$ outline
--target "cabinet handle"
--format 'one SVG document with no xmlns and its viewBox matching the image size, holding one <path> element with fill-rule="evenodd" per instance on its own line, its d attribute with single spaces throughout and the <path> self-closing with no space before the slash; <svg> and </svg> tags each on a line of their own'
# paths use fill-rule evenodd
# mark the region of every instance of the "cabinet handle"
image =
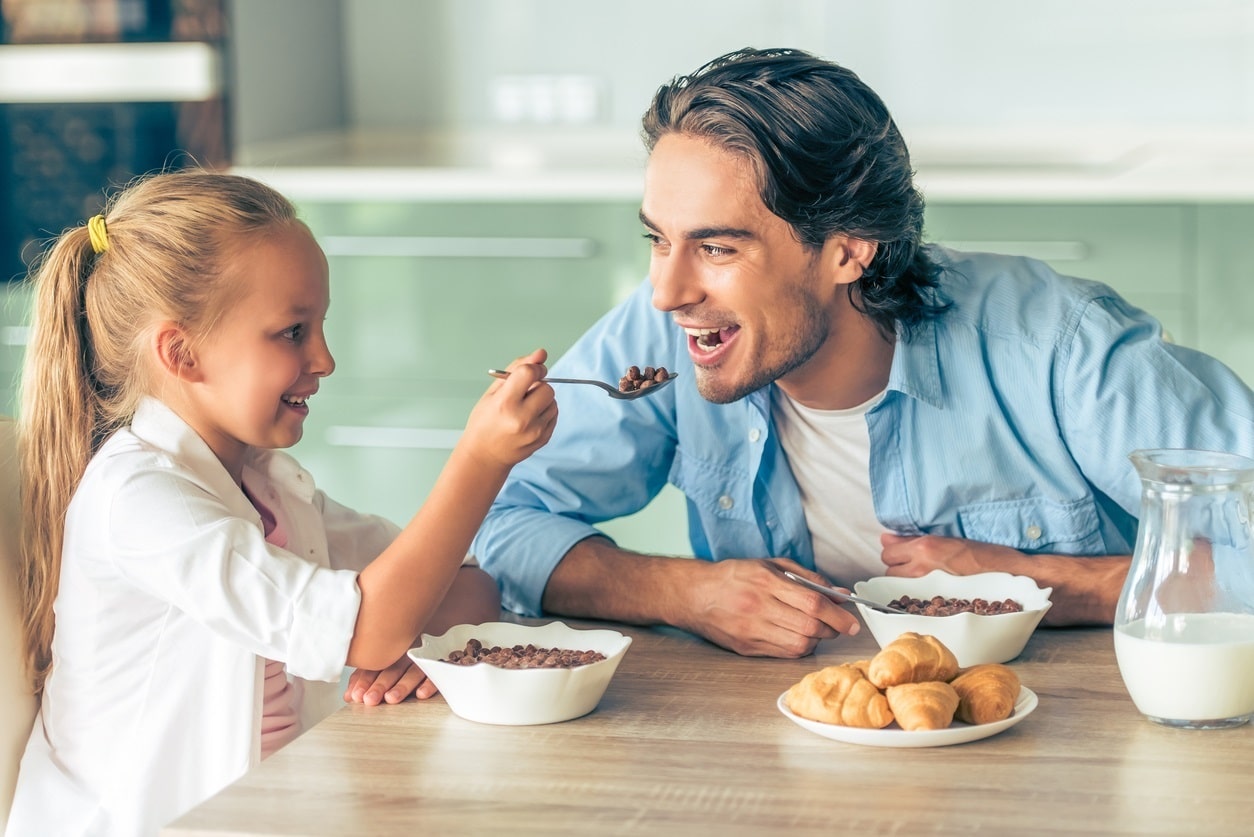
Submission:
<svg viewBox="0 0 1254 837">
<path fill-rule="evenodd" d="M 30 44 L 0 46 L 0 103 L 164 102 L 169 101 L 205 101 L 217 96 L 222 90 L 222 57 L 215 45 L 205 42 Z"/>
<path fill-rule="evenodd" d="M 327 256 L 370 256 L 436 258 L 503 258 L 580 259 L 593 257 L 597 250 L 596 240 L 584 238 L 380 236 L 323 236 L 318 239 Z"/>
<path fill-rule="evenodd" d="M 1015 256 L 1022 256 L 1049 262 L 1081 261 L 1089 257 L 1091 249 L 1088 243 L 1081 241 L 1058 240 L 1054 241 L 956 240 L 942 240 L 938 242 L 955 250 L 970 252 L 987 252 Z"/>
<path fill-rule="evenodd" d="M 30 329 L 28 326 L 7 326 L 0 329 L 0 343 L 11 346 L 26 346 L 28 342 Z"/>
<path fill-rule="evenodd" d="M 452 450 L 462 434 L 461 429 L 438 429 L 391 427 L 349 426 L 333 425 L 326 430 L 325 437 L 327 443 L 333 446 L 375 448 L 403 448 L 441 450 Z"/>
</svg>

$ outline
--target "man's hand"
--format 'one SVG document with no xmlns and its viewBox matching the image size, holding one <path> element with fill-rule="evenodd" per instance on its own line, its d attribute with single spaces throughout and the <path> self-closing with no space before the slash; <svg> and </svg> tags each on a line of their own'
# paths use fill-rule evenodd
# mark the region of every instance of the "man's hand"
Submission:
<svg viewBox="0 0 1254 837">
<path fill-rule="evenodd" d="M 787 559 L 731 559 L 712 563 L 696 562 L 690 582 L 687 612 L 677 625 L 741 655 L 794 658 L 812 654 L 820 640 L 841 634 L 855 634 L 861 629 L 857 618 L 842 606 L 822 594 L 804 587 L 784 577 L 782 573 L 787 570 L 824 585 L 831 584 L 826 578 Z"/>
<path fill-rule="evenodd" d="M 693 558 L 646 555 L 624 551 L 606 538 L 592 537 L 579 542 L 564 556 L 550 576 L 542 603 L 547 614 L 616 621 L 639 625 L 665 624 L 681 628 L 742 655 L 796 658 L 812 653 L 820 640 L 860 630 L 857 617 L 842 605 L 783 576 L 784 569 L 826 585 L 828 579 L 787 559 L 730 559 L 714 562 Z"/>
<path fill-rule="evenodd" d="M 882 557 L 889 576 L 920 577 L 938 568 L 955 575 L 966 575 L 991 571 L 1006 571 L 1006 565 L 1024 556 L 1017 551 L 1009 548 L 969 540 L 931 535 L 905 536 L 885 532 L 881 535 Z"/>
</svg>

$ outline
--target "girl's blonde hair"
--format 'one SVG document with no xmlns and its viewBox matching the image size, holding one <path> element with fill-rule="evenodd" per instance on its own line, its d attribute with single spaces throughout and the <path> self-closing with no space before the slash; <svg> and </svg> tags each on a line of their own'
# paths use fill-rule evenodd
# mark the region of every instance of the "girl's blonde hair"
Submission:
<svg viewBox="0 0 1254 837">
<path fill-rule="evenodd" d="M 26 655 L 36 694 L 40 693 L 51 666 L 50 654 L 66 509 L 91 457 L 110 433 L 129 423 L 142 396 L 152 393 L 151 363 L 145 357 L 154 326 L 161 321 L 177 321 L 190 335 L 202 337 L 211 331 L 229 305 L 234 291 L 223 277 L 243 243 L 282 224 L 295 222 L 295 209 L 287 199 L 269 187 L 245 177 L 196 170 L 148 175 L 112 197 L 100 219 L 64 232 L 31 270 L 35 293 L 32 324 L 25 362 L 18 422 L 23 515 L 23 582 Z"/>
</svg>

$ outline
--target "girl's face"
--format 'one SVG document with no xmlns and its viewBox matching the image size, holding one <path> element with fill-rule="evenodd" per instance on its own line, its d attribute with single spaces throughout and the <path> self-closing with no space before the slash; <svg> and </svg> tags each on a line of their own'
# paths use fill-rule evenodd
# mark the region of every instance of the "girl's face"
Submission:
<svg viewBox="0 0 1254 837">
<path fill-rule="evenodd" d="M 255 239 L 236 256 L 225 280 L 242 290 L 211 334 L 193 349 L 196 366 L 193 386 L 188 387 L 189 408 L 184 416 L 238 481 L 247 447 L 286 448 L 300 440 L 309 407 L 306 402 L 319 389 L 319 380 L 334 371 L 334 361 L 325 340 L 324 322 L 329 306 L 328 262 L 305 225 L 292 222 Z"/>
</svg>

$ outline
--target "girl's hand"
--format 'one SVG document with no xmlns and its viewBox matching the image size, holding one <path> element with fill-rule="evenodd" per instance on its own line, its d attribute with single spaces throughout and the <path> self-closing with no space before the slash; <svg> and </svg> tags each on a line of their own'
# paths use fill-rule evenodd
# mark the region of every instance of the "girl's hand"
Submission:
<svg viewBox="0 0 1254 837">
<path fill-rule="evenodd" d="M 509 377 L 493 383 L 471 411 L 462 439 L 467 451 L 492 463 L 509 467 L 521 461 L 549 441 L 557 421 L 557 407 L 553 387 L 539 381 L 547 374 L 545 349 L 538 349 L 530 354 L 515 360 L 508 367 Z"/>
<path fill-rule="evenodd" d="M 419 699 L 427 699 L 436 694 L 438 690 L 421 669 L 406 655 L 383 671 L 357 669 L 351 674 L 343 697 L 346 702 L 375 706 L 382 702 L 396 704 L 413 695 Z"/>
</svg>

